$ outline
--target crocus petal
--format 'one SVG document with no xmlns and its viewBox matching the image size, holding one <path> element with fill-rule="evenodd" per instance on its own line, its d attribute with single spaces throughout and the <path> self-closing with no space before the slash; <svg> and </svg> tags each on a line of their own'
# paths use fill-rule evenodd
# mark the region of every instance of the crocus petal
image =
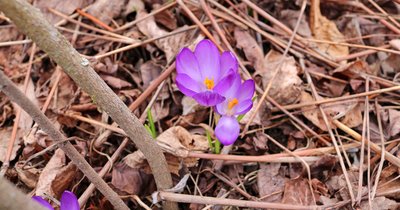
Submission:
<svg viewBox="0 0 400 210">
<path fill-rule="evenodd" d="M 220 76 L 220 55 L 218 50 L 214 43 L 209 40 L 202 40 L 202 41 L 198 43 L 194 52 L 195 55 L 199 64 L 201 74 L 203 79 L 207 78 L 210 79 L 219 80 Z"/>
<path fill-rule="evenodd" d="M 39 196 L 33 196 L 32 199 L 34 200 L 44 207 L 50 210 L 54 210 L 54 208 L 45 200 L 41 197 Z"/>
<path fill-rule="evenodd" d="M 229 74 L 226 77 L 222 78 L 214 88 L 213 90 L 218 93 L 226 97 L 227 98 L 229 98 L 236 92 L 240 85 L 240 75 L 236 74 L 232 69 Z"/>
<path fill-rule="evenodd" d="M 176 58 L 176 69 L 178 73 L 186 74 L 191 76 L 193 78 L 197 78 L 201 79 L 201 76 L 198 62 L 194 53 L 187 48 L 183 48 Z"/>
<path fill-rule="evenodd" d="M 238 100 L 243 100 L 252 99 L 252 97 L 254 94 L 255 89 L 255 85 L 254 80 L 250 79 L 245 81 L 243 81 L 245 82 L 241 85 L 240 90 L 238 94 Z"/>
<path fill-rule="evenodd" d="M 209 91 L 204 92 L 198 93 L 192 96 L 200 105 L 207 106 L 214 106 L 224 101 L 225 99 L 224 97 L 217 93 Z"/>
<path fill-rule="evenodd" d="M 247 99 L 249 100 L 242 101 L 238 104 L 235 107 L 235 115 L 239 115 L 247 113 L 252 107 L 253 103 L 251 99 Z"/>
<path fill-rule="evenodd" d="M 223 102 L 216 105 L 215 107 L 215 111 L 220 115 L 227 115 L 227 113 L 228 101 L 226 100 L 224 101 Z"/>
<path fill-rule="evenodd" d="M 177 74 L 176 79 L 176 83 L 181 92 L 190 97 L 197 93 L 201 91 L 200 87 L 197 81 L 196 81 L 189 76 L 185 74 Z"/>
<path fill-rule="evenodd" d="M 240 127 L 235 117 L 223 116 L 222 116 L 218 122 L 218 123 L 215 129 L 215 134 L 219 141 L 224 145 L 230 145 L 234 143 L 239 135 L 240 129 Z"/>
<path fill-rule="evenodd" d="M 79 204 L 77 198 L 74 193 L 73 193 L 69 191 L 64 191 L 64 193 L 63 193 L 60 201 L 61 205 L 60 206 L 60 210 L 80 210 Z"/>
<path fill-rule="evenodd" d="M 229 70 L 231 69 L 235 71 L 235 73 L 237 73 L 238 67 L 238 63 L 236 58 L 233 54 L 233 53 L 229 51 L 224 51 L 226 52 L 222 53 L 220 60 L 220 65 L 221 77 L 223 77 L 227 75 Z"/>
</svg>

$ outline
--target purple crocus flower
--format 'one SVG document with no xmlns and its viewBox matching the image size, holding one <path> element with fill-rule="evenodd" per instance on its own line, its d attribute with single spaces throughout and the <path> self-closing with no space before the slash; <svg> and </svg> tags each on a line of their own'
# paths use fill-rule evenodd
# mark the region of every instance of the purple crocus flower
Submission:
<svg viewBox="0 0 400 210">
<path fill-rule="evenodd" d="M 64 191 L 61 198 L 60 203 L 60 210 L 80 210 L 80 209 L 77 197 L 72 192 L 68 191 Z M 43 206 L 50 210 L 54 210 L 54 208 L 45 200 L 42 197 L 38 196 L 33 196 L 32 199 L 33 199 Z"/>
<path fill-rule="evenodd" d="M 226 99 L 225 101 L 215 106 L 217 112 L 222 116 L 218 122 L 215 130 L 215 134 L 218 139 L 222 144 L 227 145 L 233 144 L 236 140 L 239 135 L 240 127 L 236 117 L 247 112 L 251 109 L 253 104 L 252 99 L 255 89 L 255 85 L 253 80 L 247 80 L 241 83 L 241 79 L 239 74 L 229 75 L 229 79 L 233 81 L 231 86 L 221 86 L 221 88 L 217 91 L 222 94 Z"/>
<path fill-rule="evenodd" d="M 176 68 L 177 70 L 176 83 L 181 92 L 190 97 L 194 98 L 200 105 L 207 106 L 214 106 L 224 101 L 225 97 L 216 90 L 221 89 L 221 86 L 230 86 L 232 82 L 228 76 L 230 75 L 237 74 L 238 68 L 237 60 L 231 52 L 225 52 L 220 54 L 216 46 L 209 40 L 203 40 L 198 43 L 193 53 L 189 48 L 183 48 L 177 56 L 176 59 Z"/>
</svg>

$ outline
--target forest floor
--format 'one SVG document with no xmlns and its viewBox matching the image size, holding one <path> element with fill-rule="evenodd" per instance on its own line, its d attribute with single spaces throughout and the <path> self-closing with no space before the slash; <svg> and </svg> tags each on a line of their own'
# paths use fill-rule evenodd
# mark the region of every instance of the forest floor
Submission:
<svg viewBox="0 0 400 210">
<path fill-rule="evenodd" d="M 148 129 L 158 142 L 171 148 L 165 154 L 175 185 L 181 180 L 180 188 L 173 192 L 182 209 L 258 209 L 256 202 L 264 202 L 269 209 L 301 208 L 306 209 L 398 209 L 400 200 L 400 82 L 400 2 L 396 0 L 328 1 L 245 0 L 199 1 L 127 0 L 123 1 L 87 0 L 32 0 L 32 4 L 41 9 L 45 16 L 90 63 L 95 70 Z M 161 203 L 153 204 L 152 194 L 157 188 L 150 168 L 133 143 L 126 138 L 124 131 L 114 125 L 112 119 L 95 104 L 90 96 L 79 88 L 69 76 L 38 47 L 19 31 L 7 17 L 0 13 L 0 68 L 47 116 L 85 158 L 96 171 L 105 170 L 103 178 L 123 199 L 131 209 L 161 209 Z M 98 190 L 88 188 L 90 182 L 40 128 L 34 125 L 32 118 L 0 92 L 0 149 L 1 173 L 27 194 L 59 199 L 62 192 L 67 189 L 76 194 L 83 209 L 112 209 L 111 205 Z M 242 78 L 255 80 L 256 86 L 253 108 L 240 120 L 241 134 L 232 146 L 219 146 L 214 135 L 215 119 L 211 108 L 198 105 L 193 99 L 182 94 L 175 83 L 175 57 L 184 46 L 193 49 L 202 39 L 211 39 L 222 51 L 232 51 L 237 57 Z M 219 202 L 227 202 L 231 206 L 209 205 L 212 197 L 219 198 Z M 193 195 L 191 202 L 183 201 L 182 194 Z M 243 201 L 254 201 L 243 207 Z"/>
</svg>

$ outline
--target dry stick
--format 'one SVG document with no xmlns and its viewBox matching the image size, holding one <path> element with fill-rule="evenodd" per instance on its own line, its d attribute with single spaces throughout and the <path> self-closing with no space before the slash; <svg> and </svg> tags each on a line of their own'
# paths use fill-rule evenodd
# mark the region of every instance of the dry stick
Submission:
<svg viewBox="0 0 400 210">
<path fill-rule="evenodd" d="M 248 129 L 250 125 L 253 121 L 258 111 L 261 107 L 264 102 L 264 101 L 268 95 L 270 89 L 276 77 L 281 70 L 283 63 L 284 60 L 293 42 L 294 38 L 295 38 L 301 21 L 301 17 L 303 16 L 306 6 L 307 1 L 303 0 L 303 2 L 299 16 L 292 34 L 286 47 L 284 52 L 275 67 L 271 78 L 268 82 L 264 91 L 258 103 L 255 108 L 254 112 L 252 112 L 249 119 L 244 128 L 242 132 L 241 137 L 243 137 L 245 133 Z"/>
<path fill-rule="evenodd" d="M 350 1 L 352 2 L 345 2 L 344 4 L 350 5 L 353 6 L 360 8 L 370 14 L 370 15 L 377 16 L 373 11 L 360 2 L 356 2 Z M 398 28 L 397 28 L 388 22 L 383 18 L 379 18 L 379 21 L 384 25 L 394 32 L 398 34 L 400 34 L 400 29 Z"/>
<path fill-rule="evenodd" d="M 269 96 L 267 96 L 267 100 L 273 105 L 279 109 L 279 110 L 283 112 L 292 119 L 304 128 L 314 136 L 316 137 L 327 145 L 329 146 L 332 144 L 326 140 L 312 129 L 308 126 L 302 121 L 291 113 L 286 109 L 275 101 L 274 99 Z"/>
<path fill-rule="evenodd" d="M 96 24 L 109 31 L 113 31 L 114 29 L 109 26 L 97 18 L 85 12 L 80 9 L 75 10 L 82 16 L 86 17 L 87 18 Z"/>
<path fill-rule="evenodd" d="M 319 100 L 297 104 L 283 106 L 283 108 L 288 109 L 286 110 L 296 109 L 308 106 L 313 106 L 318 105 L 335 102 L 349 100 L 361 97 L 367 96 L 374 95 L 387 92 L 396 91 L 400 90 L 400 85 L 399 85 L 391 87 L 380 89 L 372 91 L 365 92 L 351 95 L 333 98 L 330 98 Z M 277 110 L 273 110 L 271 111 L 275 111 Z"/>
<path fill-rule="evenodd" d="M 133 21 L 125 24 L 122 26 L 114 30 L 114 32 L 118 32 L 126 29 L 133 26 L 142 21 L 150 17 L 167 9 L 168 9 L 176 4 L 176 1 L 174 1 L 164 6 L 157 9 L 142 17 L 139 17 Z"/>
<path fill-rule="evenodd" d="M 367 127 L 369 112 L 369 100 L 368 96 L 365 97 L 364 108 L 364 113 L 362 130 L 361 149 L 360 153 L 360 157 L 359 176 L 358 185 L 357 196 L 356 200 L 357 204 L 360 204 L 361 202 L 362 194 L 363 174 L 364 170 L 363 169 L 364 163 L 365 143 L 365 139 L 367 128 L 365 127 Z M 366 86 L 365 84 L 366 91 L 369 91 L 369 81 L 367 77 L 366 82 Z"/>
<path fill-rule="evenodd" d="M 22 111 L 20 107 L 19 106 L 16 110 L 16 116 L 14 120 L 14 124 L 12 130 L 12 131 L 9 142 L 8 143 L 7 151 L 2 167 L 1 166 L 0 176 L 4 176 L 9 166 L 10 159 L 12 155 L 12 153 L 16 139 L 19 123 Z M 30 56 L 28 63 L 28 68 L 25 77 L 23 89 L 25 95 L 27 90 L 28 86 L 28 85 L 31 80 L 30 73 L 31 75 L 32 64 L 33 58 L 36 51 L 36 46 L 37 45 L 33 44 L 31 50 L 32 50 Z"/>
<path fill-rule="evenodd" d="M 188 157 L 193 158 L 207 159 L 214 160 L 224 160 L 229 161 L 248 162 L 275 162 L 277 158 L 285 157 L 291 157 L 292 155 L 287 153 L 283 153 L 268 155 L 253 156 L 235 155 L 208 154 L 204 153 L 189 152 Z M 336 152 L 334 147 L 322 147 L 324 148 L 306 149 L 308 150 L 293 151 L 292 154 L 300 156 L 321 156 L 330 153 L 334 153 Z M 359 143 L 351 143 L 342 146 L 344 147 L 342 148 L 349 149 L 361 146 Z"/>
<path fill-rule="evenodd" d="M 2 71 L 0 71 L 0 90 L 4 92 L 10 99 L 16 103 L 30 115 L 37 124 L 57 143 L 59 143 L 59 148 L 61 148 L 73 162 L 88 178 L 103 194 L 114 206 L 117 209 L 129 209 L 124 203 L 118 196 L 97 174 L 81 155 L 74 147 L 73 145 L 68 142 L 61 142 L 66 140 L 66 137 L 57 130 L 46 116 L 6 77 Z M 0 5 L 2 5 L 2 1 L 0 1 Z"/>
<path fill-rule="evenodd" d="M 16 210 L 14 209 L 22 210 L 20 209 L 27 210 L 48 210 L 47 208 L 34 201 L 34 200 L 27 196 L 11 183 L 3 177 L 0 177 L 0 209 L 11 210 Z"/>
<path fill-rule="evenodd" d="M 333 143 L 337 154 L 339 158 L 339 162 L 343 172 L 347 186 L 351 200 L 352 204 L 354 204 L 355 200 L 354 194 L 350 180 L 344 163 L 343 158 L 334 134 L 332 130 L 330 122 L 329 122 L 324 110 L 322 106 L 318 107 L 329 134 L 331 139 Z M 300 63 L 301 67 L 303 70 L 306 76 L 308 82 L 311 88 L 314 99 L 318 98 L 317 92 L 314 85 L 310 75 L 305 67 L 304 62 L 301 58 Z"/>
<path fill-rule="evenodd" d="M 341 57 L 337 58 L 334 59 L 335 62 L 340 62 L 344 60 L 348 60 L 372 54 L 379 52 L 377 50 L 369 49 L 367 50 L 366 50 L 358 52 Z M 384 45 L 379 47 L 381 49 L 386 49 L 390 47 L 390 45 Z"/>
<path fill-rule="evenodd" d="M 348 134 L 358 141 L 362 142 L 362 136 L 355 131 L 345 125 L 339 121 L 337 120 L 333 120 L 332 123 L 340 129 Z M 385 150 L 385 159 L 387 160 L 398 167 L 400 167 L 400 159 L 395 156 L 389 152 Z M 374 143 L 369 141 L 366 141 L 367 146 L 369 144 L 372 150 L 379 154 L 381 154 L 381 147 Z"/>
<path fill-rule="evenodd" d="M 400 24 L 390 15 L 375 2 L 371 0 L 368 0 L 369 2 L 370 3 L 378 10 L 382 13 L 395 25 L 399 28 L 400 28 Z"/>
<path fill-rule="evenodd" d="M 312 56 L 320 60 L 333 67 L 336 67 L 340 65 L 336 63 L 326 56 L 325 54 L 309 49 L 308 45 L 309 44 L 304 41 L 307 41 L 299 35 L 296 35 L 295 38 L 296 43 L 301 47 L 297 50 L 300 50 L 311 56 Z M 275 24 L 282 30 L 286 33 L 291 34 L 294 32 L 289 28 L 283 24 L 256 5 L 249 0 L 243 0 L 243 2 L 260 14 L 262 16 L 268 20 Z"/>
<path fill-rule="evenodd" d="M 48 8 L 49 11 L 56 15 L 61 17 L 70 22 L 80 25 L 80 26 L 96 32 L 111 36 L 117 38 L 123 39 L 131 42 L 132 43 L 139 41 L 134 39 L 121 35 L 108 31 L 103 30 L 92 26 L 78 21 L 58 11 L 51 8 Z"/>
<path fill-rule="evenodd" d="M 128 138 L 124 138 L 124 139 L 117 149 L 113 154 L 111 157 L 111 162 L 109 161 L 107 162 L 98 174 L 102 179 L 107 173 L 111 167 L 112 165 L 118 158 L 124 149 L 127 144 L 128 144 L 129 140 Z M 92 183 L 91 183 L 80 197 L 79 200 L 78 200 L 81 207 L 82 208 L 86 203 L 95 189 L 96 186 Z"/>
<path fill-rule="evenodd" d="M 371 200 L 373 200 L 376 194 L 377 188 L 379 183 L 379 179 L 382 172 L 383 166 L 383 164 L 385 160 L 385 152 L 383 151 L 386 151 L 384 144 L 382 144 L 385 140 L 384 139 L 382 124 L 381 117 L 381 110 L 378 105 L 378 101 L 379 100 L 375 99 L 375 106 L 377 118 L 380 137 L 382 147 L 381 154 L 381 159 L 379 164 L 377 173 L 375 179 L 375 181 L 371 195 Z M 370 163 L 369 166 L 371 166 Z M 371 204 L 370 206 L 372 206 Z"/>
<path fill-rule="evenodd" d="M 239 200 L 233 199 L 218 198 L 202 196 L 198 196 L 166 192 L 161 191 L 157 194 L 162 200 L 173 201 L 183 203 L 189 203 L 216 205 L 232 206 L 243 207 L 253 208 L 276 209 L 288 209 L 299 210 L 322 209 L 322 207 L 316 206 L 308 206 L 296 205 L 284 204 L 264 202 L 252 201 Z"/>
<path fill-rule="evenodd" d="M 221 46 L 216 43 L 218 43 L 214 38 L 210 32 L 205 27 L 201 22 L 193 13 L 185 4 L 182 0 L 177 0 L 177 2 L 182 9 L 188 14 L 192 21 L 196 23 L 200 29 L 212 42 L 216 44 L 216 45 L 220 51 L 224 51 L 222 47 Z"/>
<path fill-rule="evenodd" d="M 58 64 L 62 67 L 73 80 L 87 93 L 91 96 L 92 100 L 110 116 L 128 135 L 135 144 L 139 150 L 141 150 L 147 159 L 153 173 L 158 190 L 167 189 L 172 187 L 172 179 L 168 169 L 165 157 L 161 150 L 144 127 L 112 90 L 97 74 L 90 65 L 89 61 L 81 56 L 70 44 L 44 17 L 39 11 L 24 0 L 18 0 L 12 1 L 4 0 L 0 0 L 0 8 L 18 27 L 22 31 L 27 35 Z M 168 203 L 164 206 L 164 209 L 177 209 L 176 204 Z M 123 202 L 119 199 L 118 201 L 113 201 L 114 205 L 122 207 Z M 96 176 L 92 176 L 91 179 L 98 178 L 97 173 Z M 73 147 L 70 143 L 66 148 Z M 76 162 L 79 168 L 80 163 Z M 103 187 L 103 193 L 106 192 Z M 104 181 L 100 179 L 104 185 Z"/>
</svg>

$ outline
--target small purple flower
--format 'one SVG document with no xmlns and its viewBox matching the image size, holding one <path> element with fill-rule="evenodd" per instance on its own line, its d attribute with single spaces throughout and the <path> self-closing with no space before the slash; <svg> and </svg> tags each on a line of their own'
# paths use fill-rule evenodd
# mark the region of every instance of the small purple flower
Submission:
<svg viewBox="0 0 400 210">
<path fill-rule="evenodd" d="M 64 191 L 61 198 L 60 203 L 60 210 L 80 210 L 80 209 L 77 197 L 71 192 L 69 191 Z M 43 206 L 50 210 L 54 210 L 54 208 L 45 200 L 42 197 L 38 196 L 33 196 L 32 199 L 33 199 Z"/>
<path fill-rule="evenodd" d="M 247 80 L 242 83 L 241 82 L 240 74 L 228 75 L 228 80 L 232 80 L 231 86 L 223 86 L 219 87 L 218 92 L 227 99 L 219 104 L 218 103 L 215 107 L 218 114 L 222 115 L 215 129 L 215 134 L 220 142 L 225 145 L 229 145 L 234 143 L 239 135 L 240 127 L 238 122 L 236 116 L 247 113 L 251 109 L 253 104 L 252 99 L 255 89 L 255 85 L 253 80 Z"/>
<path fill-rule="evenodd" d="M 194 98 L 200 105 L 207 106 L 214 106 L 224 101 L 226 99 L 217 90 L 222 88 L 219 86 L 230 86 L 231 80 L 227 79 L 229 75 L 237 74 L 238 64 L 236 59 L 231 52 L 225 52 L 220 54 L 216 46 L 209 40 L 203 40 L 198 43 L 193 53 L 189 48 L 183 48 L 177 56 L 176 59 L 176 68 L 177 70 L 176 83 L 181 92 L 190 97 Z"/>
</svg>

